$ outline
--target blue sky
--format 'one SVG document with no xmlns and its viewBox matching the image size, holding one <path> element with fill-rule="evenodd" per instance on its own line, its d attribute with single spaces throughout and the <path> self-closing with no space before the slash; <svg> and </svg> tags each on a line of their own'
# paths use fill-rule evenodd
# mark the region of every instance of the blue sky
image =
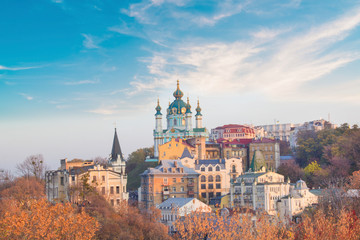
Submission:
<svg viewBox="0 0 360 240">
<path fill-rule="evenodd" d="M 195 107 L 198 97 L 203 110 L 204 124 L 208 129 L 228 123 L 251 124 L 272 124 L 276 118 L 280 123 L 298 123 L 323 118 L 327 119 L 330 112 L 331 121 L 339 124 L 346 122 L 359 125 L 360 76 L 360 1 L 337 1 L 266 0 L 228 1 L 157 0 L 149 1 L 52 0 L 26 1 L 4 0 L 0 9 L 0 160 L 1 168 L 12 169 L 29 155 L 41 153 L 52 168 L 57 167 L 61 158 L 81 158 L 88 159 L 98 156 L 106 156 L 110 153 L 115 121 L 124 154 L 153 144 L 152 134 L 156 101 L 158 96 L 164 112 L 179 79 L 185 96 L 189 96 L 191 105 Z"/>
</svg>

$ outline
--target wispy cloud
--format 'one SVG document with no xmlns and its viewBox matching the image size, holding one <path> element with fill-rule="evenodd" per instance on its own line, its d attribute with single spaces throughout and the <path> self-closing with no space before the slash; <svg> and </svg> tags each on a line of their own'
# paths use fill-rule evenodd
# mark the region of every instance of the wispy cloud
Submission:
<svg viewBox="0 0 360 240">
<path fill-rule="evenodd" d="M 186 19 L 187 22 L 191 22 L 194 24 L 202 26 L 206 25 L 211 26 L 215 24 L 220 20 L 234 15 L 240 13 L 244 8 L 250 1 L 241 1 L 241 2 L 232 0 L 214 1 L 218 5 L 213 9 L 217 9 L 213 13 L 201 14 L 200 15 L 198 11 L 193 13 L 188 11 L 182 10 L 181 8 L 187 5 L 190 1 L 180 0 L 143 0 L 142 2 L 130 5 L 129 9 L 122 9 L 122 13 L 135 18 L 139 23 L 146 24 L 156 24 L 158 17 L 158 11 L 163 5 L 167 4 L 167 9 L 166 13 L 172 18 L 177 18 L 182 20 Z M 162 15 L 166 12 L 161 12 Z"/>
<path fill-rule="evenodd" d="M 113 115 L 118 113 L 119 111 L 118 107 L 115 105 L 110 105 L 112 106 L 102 107 L 98 108 L 86 111 L 86 112 L 98 114 L 103 115 Z"/>
<path fill-rule="evenodd" d="M 35 98 L 27 94 L 23 93 L 19 93 L 19 95 L 23 96 L 24 98 L 30 101 L 34 99 Z"/>
<path fill-rule="evenodd" d="M 71 85 L 69 86 L 76 85 L 92 84 L 96 84 L 100 83 L 100 80 L 98 79 L 94 80 L 85 80 L 77 81 L 69 82 L 65 82 L 64 85 Z"/>
<path fill-rule="evenodd" d="M 23 70 L 38 68 L 40 68 L 39 66 L 27 67 L 9 67 L 1 65 L 0 66 L 0 70 L 16 71 Z"/>
<path fill-rule="evenodd" d="M 85 38 L 83 42 L 83 46 L 86 48 L 90 49 L 94 49 L 99 48 L 98 44 L 102 41 L 97 40 L 92 36 L 87 34 L 83 34 L 81 35 Z"/>
<path fill-rule="evenodd" d="M 258 31 L 249 34 L 250 39 L 228 43 L 217 42 L 198 45 L 198 44 L 177 45 L 169 52 L 155 52 L 153 57 L 147 61 L 149 71 L 153 76 L 153 81 L 144 81 L 136 78 L 131 84 L 134 88 L 134 93 L 149 91 L 167 86 L 170 77 L 177 75 L 181 80 L 194 89 L 198 89 L 204 93 L 239 92 L 255 91 L 270 96 L 275 99 L 289 97 L 297 98 L 301 97 L 301 92 L 299 87 L 308 82 L 315 81 L 355 60 L 360 59 L 360 50 L 334 49 L 334 45 L 344 40 L 360 24 L 360 9 L 355 9 L 336 19 L 301 32 L 291 28 L 283 29 L 269 29 L 263 28 Z M 283 36 L 283 32 L 290 33 Z"/>
</svg>

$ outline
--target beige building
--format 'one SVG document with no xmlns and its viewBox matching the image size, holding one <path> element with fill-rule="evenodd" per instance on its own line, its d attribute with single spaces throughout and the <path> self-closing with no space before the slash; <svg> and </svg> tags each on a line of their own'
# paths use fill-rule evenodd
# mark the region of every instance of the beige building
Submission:
<svg viewBox="0 0 360 240">
<path fill-rule="evenodd" d="M 290 191 L 290 182 L 284 180 L 284 176 L 273 172 L 266 172 L 264 167 L 262 171 L 254 172 L 247 172 L 244 174 L 239 176 L 236 181 L 231 184 L 230 196 L 230 200 L 233 207 L 246 207 L 255 210 L 263 210 L 271 215 L 275 215 L 277 212 L 277 207 L 276 203 L 283 197 L 289 195 Z"/>
<path fill-rule="evenodd" d="M 112 206 L 119 205 L 124 200 L 128 200 L 128 194 L 126 188 L 127 180 L 127 176 L 125 172 L 125 162 L 122 155 L 120 146 L 116 131 L 115 131 L 112 152 L 110 156 L 108 164 L 104 165 L 96 164 L 96 166 L 92 160 L 85 160 L 85 161 L 77 159 L 70 161 L 66 159 L 61 160 L 61 165 L 59 169 L 54 171 L 47 171 L 45 175 L 46 185 L 46 192 L 48 200 L 52 202 L 64 202 L 69 201 L 79 203 L 86 199 L 86 191 L 84 191 L 85 184 L 90 189 L 96 190 L 107 199 Z"/>
<path fill-rule="evenodd" d="M 193 158 L 186 157 L 181 159 L 181 162 L 186 166 L 193 169 L 200 174 L 199 179 L 199 194 L 202 199 L 206 200 L 208 204 L 212 198 L 217 197 L 228 194 L 230 191 L 230 181 L 238 176 L 242 174 L 242 159 L 240 158 L 221 159 L 203 160 L 197 160 Z"/>
<path fill-rule="evenodd" d="M 261 138 L 263 139 L 253 140 L 249 145 L 249 156 L 250 166 L 255 156 L 256 158 L 256 153 L 257 151 L 260 159 L 260 155 L 262 156 L 264 165 L 263 166 L 267 169 L 277 170 L 277 169 L 280 165 L 280 145 L 278 141 L 271 139 L 265 138 Z M 256 171 L 259 169 L 252 169 L 252 171 Z"/>
<path fill-rule="evenodd" d="M 139 204 L 143 207 L 148 209 L 157 205 L 170 198 L 192 198 L 197 197 L 199 193 L 198 186 L 198 182 L 199 174 L 195 170 L 183 165 L 180 160 L 162 160 L 160 165 L 159 165 L 154 168 L 149 168 L 141 174 L 141 185 L 138 191 Z"/>
</svg>

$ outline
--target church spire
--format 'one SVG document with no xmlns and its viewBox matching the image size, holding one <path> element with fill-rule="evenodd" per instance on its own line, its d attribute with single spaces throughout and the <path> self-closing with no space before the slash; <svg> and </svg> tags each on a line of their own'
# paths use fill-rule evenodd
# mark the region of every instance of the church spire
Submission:
<svg viewBox="0 0 360 240">
<path fill-rule="evenodd" d="M 184 94 L 183 93 L 180 89 L 179 84 L 179 80 L 177 80 L 177 88 L 175 92 L 174 91 L 173 96 L 177 99 L 181 99 L 182 98 Z"/>
<path fill-rule="evenodd" d="M 197 114 L 194 116 L 202 116 L 201 111 L 201 109 L 199 103 L 199 99 L 197 102 L 197 106 L 196 110 Z"/>
<path fill-rule="evenodd" d="M 116 128 L 115 127 L 115 131 L 113 143 L 111 155 L 111 161 L 117 161 L 118 157 L 119 155 L 122 162 L 123 161 L 124 161 L 121 150 L 117 134 Z"/>
<path fill-rule="evenodd" d="M 159 103 L 159 99 L 158 97 L 157 103 L 157 107 L 154 109 L 157 111 L 155 115 L 162 115 L 161 112 L 161 108 Z"/>
</svg>

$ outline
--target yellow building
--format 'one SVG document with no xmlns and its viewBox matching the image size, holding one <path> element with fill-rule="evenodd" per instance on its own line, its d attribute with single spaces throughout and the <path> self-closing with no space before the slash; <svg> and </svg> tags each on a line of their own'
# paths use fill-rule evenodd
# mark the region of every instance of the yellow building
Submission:
<svg viewBox="0 0 360 240">
<path fill-rule="evenodd" d="M 170 141 L 158 146 L 159 150 L 159 162 L 164 159 L 173 160 L 179 159 L 182 155 L 185 149 L 186 149 L 191 153 L 195 153 L 195 148 L 187 143 L 186 140 L 185 140 L 178 138 L 172 138 Z"/>
</svg>

